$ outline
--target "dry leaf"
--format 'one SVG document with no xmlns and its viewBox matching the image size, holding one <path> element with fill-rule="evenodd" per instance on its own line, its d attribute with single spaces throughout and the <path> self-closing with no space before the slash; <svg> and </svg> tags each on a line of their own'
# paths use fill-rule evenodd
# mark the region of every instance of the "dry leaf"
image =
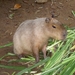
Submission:
<svg viewBox="0 0 75 75">
<path fill-rule="evenodd" d="M 18 9 L 22 6 L 19 4 L 15 4 L 14 7 L 14 9 Z"/>
</svg>

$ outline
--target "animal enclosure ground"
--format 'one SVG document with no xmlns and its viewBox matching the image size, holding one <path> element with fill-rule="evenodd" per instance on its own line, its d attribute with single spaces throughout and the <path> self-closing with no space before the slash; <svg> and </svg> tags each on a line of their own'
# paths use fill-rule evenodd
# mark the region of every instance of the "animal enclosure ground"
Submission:
<svg viewBox="0 0 75 75">
<path fill-rule="evenodd" d="M 75 0 L 48 0 L 48 2 L 43 4 L 34 3 L 36 2 L 33 0 L 0 0 L 0 46 L 4 45 L 8 43 L 12 42 L 13 35 L 15 31 L 19 25 L 19 24 L 25 20 L 29 19 L 33 19 L 41 17 L 50 17 L 52 13 L 56 16 L 56 20 L 57 19 L 65 25 L 69 26 L 70 27 L 75 27 L 75 18 L 72 13 L 73 9 L 75 12 Z M 13 47 L 11 46 L 12 47 L 8 47 L 2 48 L 0 50 L 0 57 L 1 57 L 8 53 L 13 53 Z M 18 71 L 10 69 L 0 68 L 0 75 L 8 75 L 4 72 L 7 72 L 11 75 L 14 71 L 17 72 L 18 72 Z M 10 59 L 14 59 L 11 57 L 9 56 L 5 58 L 4 61 L 0 61 L 0 64 L 7 65 L 8 65 L 7 61 Z M 11 8 L 13 8 L 15 4 L 20 4 L 21 6 L 22 7 L 16 10 L 11 10 Z M 16 66 L 20 65 L 19 66 L 22 64 L 16 63 L 10 63 L 10 65 Z M 16 57 L 15 57 L 14 58 L 18 58 Z"/>
</svg>

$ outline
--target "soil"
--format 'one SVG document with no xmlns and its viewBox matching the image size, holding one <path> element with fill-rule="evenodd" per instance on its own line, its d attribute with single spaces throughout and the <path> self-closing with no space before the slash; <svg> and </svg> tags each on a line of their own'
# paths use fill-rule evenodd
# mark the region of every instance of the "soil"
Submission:
<svg viewBox="0 0 75 75">
<path fill-rule="evenodd" d="M 12 42 L 13 35 L 15 31 L 19 25 L 19 24 L 25 20 L 30 19 L 34 19 L 40 17 L 50 17 L 52 13 L 53 14 L 54 14 L 56 19 L 57 19 L 65 25 L 69 26 L 70 27 L 75 27 L 75 18 L 73 14 L 72 13 L 73 9 L 75 12 L 75 0 L 48 0 L 48 2 L 41 4 L 35 3 L 35 0 L 0 0 L 0 46 L 4 45 L 8 43 Z M 11 47 L 0 48 L 0 57 L 1 57 L 8 53 L 13 53 L 13 46 L 9 46 Z M 17 74 L 18 71 L 12 69 L 8 69 L 2 68 L 0 66 L 0 75 L 8 75 L 7 73 L 11 74 L 10 75 L 14 72 L 16 72 Z M 11 10 L 14 6 L 16 4 L 20 4 L 21 6 L 22 7 L 16 10 Z M 7 61 L 10 59 L 14 59 L 10 56 L 8 56 L 8 57 L 4 59 Z M 8 63 L 1 61 L 0 60 L 0 64 L 7 65 L 8 65 Z M 17 61 L 17 63 L 13 63 L 14 66 L 21 65 L 21 63 L 20 65 Z M 18 57 L 13 57 L 16 58 Z"/>
</svg>

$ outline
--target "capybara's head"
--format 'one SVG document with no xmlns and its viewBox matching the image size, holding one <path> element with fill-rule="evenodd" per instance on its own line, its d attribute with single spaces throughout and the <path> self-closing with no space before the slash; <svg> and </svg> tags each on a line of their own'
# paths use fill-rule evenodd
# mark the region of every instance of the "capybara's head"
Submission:
<svg viewBox="0 0 75 75">
<path fill-rule="evenodd" d="M 64 40 L 66 38 L 67 32 L 67 31 L 64 27 L 62 23 L 61 23 L 57 20 L 55 18 L 51 18 L 50 20 L 50 18 L 46 18 L 46 20 L 45 20 L 47 25 L 48 31 L 48 35 L 52 38 L 56 39 L 57 40 Z"/>
</svg>

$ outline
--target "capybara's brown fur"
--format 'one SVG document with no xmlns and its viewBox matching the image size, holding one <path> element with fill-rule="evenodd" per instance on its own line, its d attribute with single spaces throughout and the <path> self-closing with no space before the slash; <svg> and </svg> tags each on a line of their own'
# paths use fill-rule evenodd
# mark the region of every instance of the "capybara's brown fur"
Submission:
<svg viewBox="0 0 75 75">
<path fill-rule="evenodd" d="M 18 55 L 18 56 L 22 54 L 29 55 L 33 55 L 35 58 L 36 62 L 40 61 L 39 60 L 39 51 L 41 50 L 43 52 L 44 56 L 45 59 L 46 57 L 46 48 L 49 38 L 53 38 L 59 40 L 64 40 L 66 38 L 67 32 L 66 30 L 60 22 L 54 18 L 36 18 L 38 19 L 31 20 L 27 20 L 22 23 L 21 24 L 17 29 L 13 37 L 14 51 L 14 53 Z"/>
</svg>

